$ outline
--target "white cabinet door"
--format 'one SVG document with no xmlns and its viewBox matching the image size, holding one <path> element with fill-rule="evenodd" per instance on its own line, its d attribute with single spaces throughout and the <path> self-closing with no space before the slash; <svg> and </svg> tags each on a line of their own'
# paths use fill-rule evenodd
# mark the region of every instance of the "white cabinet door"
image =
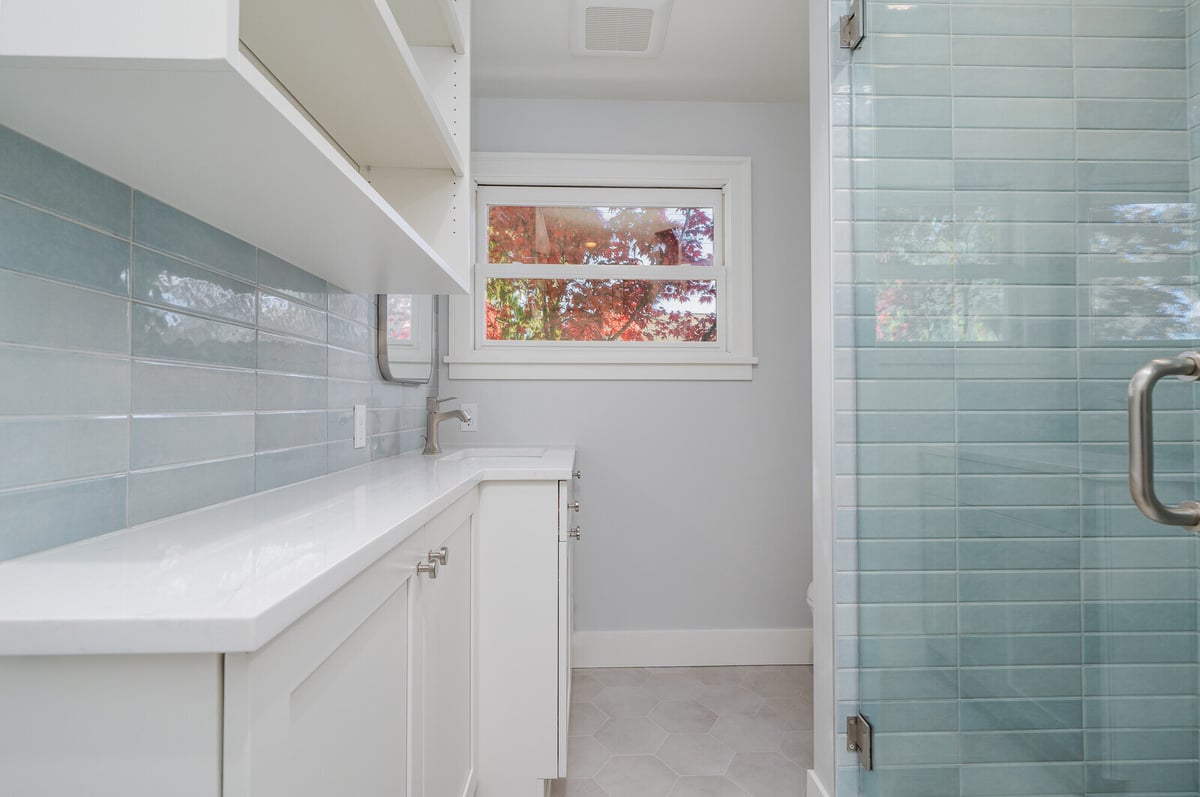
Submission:
<svg viewBox="0 0 1200 797">
<path fill-rule="evenodd" d="M 558 701 L 558 776 L 566 778 L 567 770 L 569 715 L 571 696 L 573 610 L 573 561 L 574 539 L 571 535 L 574 528 L 574 510 L 569 509 L 569 504 L 572 500 L 573 481 L 559 481 L 559 518 L 560 536 L 558 544 Z"/>
<path fill-rule="evenodd" d="M 570 689 L 571 590 L 573 543 L 570 531 L 578 514 L 567 506 L 573 500 L 570 481 L 490 482 L 481 485 L 479 547 L 480 774 L 479 797 L 540 797 L 544 792 L 544 782 L 565 775 Z"/>
<path fill-rule="evenodd" d="M 410 590 L 417 558 L 410 546 L 423 547 L 419 531 L 407 543 L 369 568 L 254 654 L 227 654 L 225 670 L 225 744 L 224 797 L 327 797 L 338 793 L 361 797 L 401 797 L 408 792 L 409 630 Z"/>
<path fill-rule="evenodd" d="M 463 797 L 474 793 L 476 780 L 476 567 L 477 559 L 475 526 L 478 501 L 474 493 L 431 522 L 425 529 L 428 548 L 438 554 L 445 548 L 445 564 L 440 564 L 436 580 L 422 577 L 414 611 L 414 671 L 421 677 L 414 687 L 419 691 L 414 726 L 414 797 Z"/>
</svg>

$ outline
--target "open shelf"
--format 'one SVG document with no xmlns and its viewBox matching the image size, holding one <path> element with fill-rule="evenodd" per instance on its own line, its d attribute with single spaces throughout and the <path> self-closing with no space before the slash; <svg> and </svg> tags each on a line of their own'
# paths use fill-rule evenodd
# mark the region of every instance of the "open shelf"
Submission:
<svg viewBox="0 0 1200 797">
<path fill-rule="evenodd" d="M 77 0 L 6 0 L 0 7 L 0 122 L 336 284 L 356 292 L 464 293 L 468 286 L 469 206 L 463 202 L 468 169 L 469 77 L 464 24 L 467 0 L 245 0 L 189 2 L 186 12 L 157 0 L 111 0 L 87 22 L 88 36 L 63 31 L 60 19 L 80 8 Z M 385 193 L 371 185 L 373 172 L 384 177 Z M 411 47 L 402 25 L 413 25 Z"/>
<path fill-rule="evenodd" d="M 392 13 L 392 5 L 420 7 L 439 4 L 375 0 L 242 0 L 239 37 L 250 51 L 359 166 L 424 169 L 447 169 L 461 177 L 466 170 L 464 154 L 425 74 Z M 456 60 L 453 48 L 441 47 L 444 64 Z M 437 9 L 422 16 L 441 16 Z M 439 84 L 448 76 L 437 73 Z"/>
</svg>

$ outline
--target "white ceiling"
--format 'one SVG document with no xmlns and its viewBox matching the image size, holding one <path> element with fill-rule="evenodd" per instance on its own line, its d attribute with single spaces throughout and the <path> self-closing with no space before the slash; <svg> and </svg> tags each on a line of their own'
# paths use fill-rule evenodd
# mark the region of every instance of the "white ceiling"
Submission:
<svg viewBox="0 0 1200 797">
<path fill-rule="evenodd" d="M 472 92 L 482 97 L 563 98 L 707 101 L 783 102 L 803 101 L 807 94 L 807 4 L 801 0 L 674 0 L 663 54 L 656 58 L 572 56 L 569 51 L 570 0 L 475 0 L 472 11 Z"/>
</svg>

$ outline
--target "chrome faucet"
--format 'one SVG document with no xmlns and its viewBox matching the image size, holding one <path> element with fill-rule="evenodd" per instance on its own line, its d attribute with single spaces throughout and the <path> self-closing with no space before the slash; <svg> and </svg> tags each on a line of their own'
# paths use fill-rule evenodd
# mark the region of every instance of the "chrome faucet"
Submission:
<svg viewBox="0 0 1200 797">
<path fill-rule="evenodd" d="M 426 455 L 440 454 L 441 450 L 438 441 L 438 425 L 443 421 L 452 418 L 457 418 L 464 422 L 470 422 L 470 415 L 463 410 L 459 409 L 443 412 L 438 411 L 439 404 L 453 400 L 456 397 L 449 397 L 441 399 L 435 396 L 431 396 L 426 399 L 427 421 L 425 437 L 426 444 L 422 453 Z"/>
</svg>

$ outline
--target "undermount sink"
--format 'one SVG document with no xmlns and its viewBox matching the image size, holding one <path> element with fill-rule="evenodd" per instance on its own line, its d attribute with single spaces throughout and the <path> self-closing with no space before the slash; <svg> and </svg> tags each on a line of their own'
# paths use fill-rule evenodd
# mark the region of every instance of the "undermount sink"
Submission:
<svg viewBox="0 0 1200 797">
<path fill-rule="evenodd" d="M 547 448 L 514 448 L 496 447 L 494 448 L 469 448 L 447 454 L 439 458 L 442 461 L 458 461 L 472 459 L 488 459 L 501 458 L 505 459 L 518 458 L 539 458 L 545 455 Z"/>
</svg>

